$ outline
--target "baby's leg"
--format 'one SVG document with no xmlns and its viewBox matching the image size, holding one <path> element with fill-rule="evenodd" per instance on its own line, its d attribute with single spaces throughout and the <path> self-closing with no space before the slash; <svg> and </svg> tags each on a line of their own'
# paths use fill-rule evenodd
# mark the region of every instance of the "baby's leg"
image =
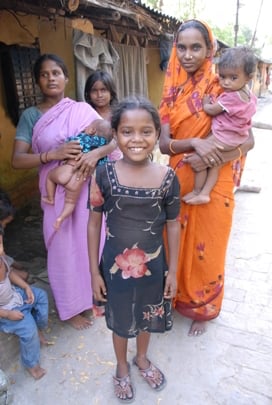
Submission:
<svg viewBox="0 0 272 405">
<path fill-rule="evenodd" d="M 182 197 L 182 201 L 186 202 L 187 203 L 193 198 L 195 198 L 201 191 L 206 181 L 207 177 L 207 169 L 205 169 L 205 170 L 197 172 L 194 173 L 194 188 L 192 192 L 188 193 Z"/>
<path fill-rule="evenodd" d="M 220 168 L 216 167 L 215 167 L 208 169 L 208 173 L 206 181 L 202 189 L 199 194 L 187 201 L 187 204 L 194 205 L 206 204 L 210 202 L 210 194 L 217 181 L 219 173 Z"/>
<path fill-rule="evenodd" d="M 56 230 L 59 229 L 60 226 L 65 219 L 72 214 L 74 210 L 83 185 L 84 179 L 82 178 L 78 180 L 76 174 L 74 173 L 72 177 L 65 187 L 65 200 L 63 209 L 61 213 L 55 222 L 54 226 Z"/>
<path fill-rule="evenodd" d="M 63 164 L 53 169 L 48 173 L 46 181 L 46 187 L 47 195 L 42 198 L 43 201 L 49 204 L 54 204 L 54 202 L 56 187 L 58 184 L 63 186 L 67 184 L 73 175 L 73 166 L 69 164 Z"/>
</svg>

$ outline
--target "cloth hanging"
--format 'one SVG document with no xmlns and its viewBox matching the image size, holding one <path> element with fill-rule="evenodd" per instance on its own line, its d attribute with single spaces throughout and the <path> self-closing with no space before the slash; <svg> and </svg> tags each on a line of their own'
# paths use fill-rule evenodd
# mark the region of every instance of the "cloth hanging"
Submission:
<svg viewBox="0 0 272 405">
<path fill-rule="evenodd" d="M 95 36 L 76 29 L 73 32 L 73 41 L 74 53 L 76 60 L 76 72 L 77 94 L 78 100 L 84 100 L 84 89 L 86 80 L 91 73 L 99 69 L 106 71 L 112 75 L 114 70 L 117 70 L 119 61 L 119 56 L 112 43 L 112 42 L 99 36 Z"/>
<path fill-rule="evenodd" d="M 146 49 L 141 47 L 135 46 L 131 46 L 120 44 L 115 43 L 114 45 L 116 50 L 118 53 L 120 62 L 117 70 L 114 69 L 113 75 L 116 82 L 117 87 L 117 91 L 119 99 L 133 94 L 142 95 L 148 97 L 148 92 L 147 71 L 146 67 L 147 63 Z"/>
<path fill-rule="evenodd" d="M 147 58 L 146 49 L 138 46 L 130 46 L 112 42 L 101 37 L 97 37 L 91 34 L 87 34 L 79 30 L 74 30 L 73 41 L 74 53 L 76 61 L 77 100 L 84 100 L 84 91 L 85 83 L 89 75 L 98 69 L 106 71 L 112 75 L 116 84 L 118 98 L 121 99 L 129 95 L 136 94 L 148 97 L 147 68 L 146 70 Z"/>
</svg>

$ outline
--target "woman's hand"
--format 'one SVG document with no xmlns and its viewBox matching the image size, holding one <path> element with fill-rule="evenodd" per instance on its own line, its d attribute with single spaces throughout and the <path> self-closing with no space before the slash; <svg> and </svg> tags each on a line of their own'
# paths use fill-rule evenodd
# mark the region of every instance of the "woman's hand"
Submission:
<svg viewBox="0 0 272 405">
<path fill-rule="evenodd" d="M 207 167 L 211 167 L 219 165 L 223 163 L 224 162 L 222 153 L 221 153 L 219 145 L 216 145 L 214 141 L 208 137 L 207 139 L 194 138 L 192 141 L 192 146 L 194 149 L 197 155 L 202 159 L 206 166 Z M 224 150 L 221 147 L 222 151 Z"/>
<path fill-rule="evenodd" d="M 92 151 L 79 155 L 76 159 L 77 162 L 74 169 L 76 170 L 78 179 L 81 179 L 82 176 L 85 181 L 89 176 L 91 176 L 92 175 L 94 171 L 98 161 L 100 157 L 98 149 L 100 148 L 97 148 Z"/>
<path fill-rule="evenodd" d="M 185 154 L 183 158 L 183 162 L 190 165 L 193 171 L 196 172 L 202 171 L 211 166 L 209 165 L 207 165 L 201 157 L 196 153 L 191 153 L 189 154 Z"/>
<path fill-rule="evenodd" d="M 73 159 L 77 158 L 82 154 L 81 147 L 79 141 L 72 141 L 68 142 L 65 142 L 58 147 L 57 149 L 51 151 L 47 153 L 50 154 L 50 161 L 53 160 L 58 160 Z"/>
</svg>

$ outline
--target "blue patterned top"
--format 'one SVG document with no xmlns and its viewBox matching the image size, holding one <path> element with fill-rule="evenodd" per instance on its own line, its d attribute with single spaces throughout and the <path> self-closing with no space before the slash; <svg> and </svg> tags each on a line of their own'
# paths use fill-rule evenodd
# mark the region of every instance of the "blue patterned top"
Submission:
<svg viewBox="0 0 272 405">
<path fill-rule="evenodd" d="M 71 136 L 67 138 L 67 142 L 74 141 L 79 141 L 83 153 L 86 153 L 91 151 L 101 146 L 105 146 L 108 142 L 106 138 L 102 136 L 94 135 L 90 135 L 85 133 L 81 133 L 75 136 Z M 105 164 L 108 160 L 107 156 L 106 156 L 98 160 L 100 161 L 96 164 L 101 165 Z"/>
</svg>

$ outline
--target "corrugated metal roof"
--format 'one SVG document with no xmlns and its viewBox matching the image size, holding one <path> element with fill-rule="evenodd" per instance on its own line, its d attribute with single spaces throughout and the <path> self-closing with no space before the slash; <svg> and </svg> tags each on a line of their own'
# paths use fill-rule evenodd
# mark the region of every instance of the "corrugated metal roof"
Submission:
<svg viewBox="0 0 272 405">
<path fill-rule="evenodd" d="M 177 29 L 181 22 L 177 19 L 141 4 L 141 2 L 133 0 L 81 0 L 72 2 L 65 0 L 58 1 L 54 0 L 44 0 L 40 1 L 34 0 L 26 0 L 22 1 L 14 0 L 0 0 L 0 9 L 8 9 L 16 12 L 20 12 L 53 18 L 56 16 L 61 16 L 67 18 L 75 18 L 77 17 L 89 19 L 97 30 L 108 30 L 110 26 L 114 26 L 118 32 L 127 33 L 142 38 L 146 37 L 148 41 L 157 41 L 161 34 L 173 34 Z"/>
</svg>

